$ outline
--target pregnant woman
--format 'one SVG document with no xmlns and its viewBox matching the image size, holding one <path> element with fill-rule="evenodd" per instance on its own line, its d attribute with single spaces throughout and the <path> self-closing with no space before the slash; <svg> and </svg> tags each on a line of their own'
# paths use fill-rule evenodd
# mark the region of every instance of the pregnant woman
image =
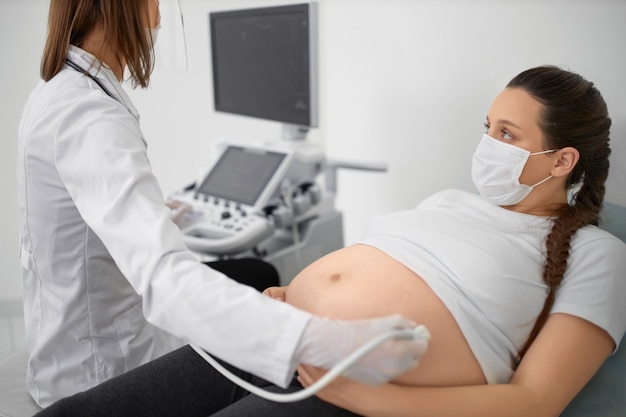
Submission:
<svg viewBox="0 0 626 417">
<path fill-rule="evenodd" d="M 479 194 L 451 189 L 435 194 L 414 209 L 373 218 L 360 242 L 320 258 L 296 276 L 288 287 L 271 287 L 264 292 L 311 313 L 332 318 L 357 319 L 398 313 L 426 326 L 432 335 L 429 347 L 417 368 L 382 386 L 366 386 L 341 378 L 312 398 L 292 404 L 272 403 L 245 392 L 214 371 L 188 346 L 81 394 L 60 401 L 42 412 L 42 416 L 98 415 L 311 416 L 554 416 L 560 413 L 617 346 L 626 329 L 626 281 L 626 246 L 620 240 L 597 228 L 608 172 L 610 119 L 603 98 L 593 84 L 578 75 L 553 67 L 536 67 L 518 74 L 495 99 L 486 119 L 486 130 L 473 155 L 472 176 Z M 289 392 L 311 385 L 326 370 L 301 364 Z M 243 378 L 277 392 L 281 390 L 244 372 L 238 372 Z"/>
</svg>

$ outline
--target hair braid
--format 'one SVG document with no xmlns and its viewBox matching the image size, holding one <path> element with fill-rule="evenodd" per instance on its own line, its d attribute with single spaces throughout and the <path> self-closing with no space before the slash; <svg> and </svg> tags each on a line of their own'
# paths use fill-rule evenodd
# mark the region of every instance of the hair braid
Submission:
<svg viewBox="0 0 626 417">
<path fill-rule="evenodd" d="M 593 84 L 576 74 L 549 66 L 530 69 L 518 75 L 506 86 L 524 89 L 542 104 L 540 125 L 550 148 L 574 147 L 579 151 L 580 159 L 568 178 L 567 185 L 571 191 L 580 186 L 572 197 L 570 204 L 555 213 L 555 220 L 546 241 L 546 260 L 543 278 L 548 287 L 548 293 L 544 305 L 526 342 L 519 354 L 519 360 L 523 357 L 547 320 L 556 298 L 556 292 L 564 277 L 567 267 L 572 238 L 581 227 L 598 224 L 605 192 L 605 182 L 608 175 L 610 150 L 609 143 L 609 132 L 611 123 L 604 100 Z"/>
</svg>

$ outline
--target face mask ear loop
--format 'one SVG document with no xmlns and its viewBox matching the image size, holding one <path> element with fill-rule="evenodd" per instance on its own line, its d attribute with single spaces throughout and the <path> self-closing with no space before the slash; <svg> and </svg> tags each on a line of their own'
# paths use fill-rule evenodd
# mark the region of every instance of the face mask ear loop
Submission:
<svg viewBox="0 0 626 417">
<path fill-rule="evenodd" d="M 548 176 L 548 177 L 544 179 L 532 186 L 530 187 L 534 189 L 536 187 L 542 184 L 552 178 L 554 177 L 551 175 Z"/>
<path fill-rule="evenodd" d="M 528 155 L 530 156 L 542 154 L 552 153 L 558 151 L 558 149 L 554 149 L 550 150 L 543 151 L 531 153 Z"/>
<path fill-rule="evenodd" d="M 542 154 L 552 153 L 558 151 L 558 149 L 551 149 L 553 150 L 549 150 L 531 153 L 528 155 L 530 156 Z M 534 189 L 536 187 L 542 184 L 552 178 L 554 177 L 551 175 L 548 176 L 548 177 L 544 179 L 532 186 L 530 187 Z"/>
</svg>

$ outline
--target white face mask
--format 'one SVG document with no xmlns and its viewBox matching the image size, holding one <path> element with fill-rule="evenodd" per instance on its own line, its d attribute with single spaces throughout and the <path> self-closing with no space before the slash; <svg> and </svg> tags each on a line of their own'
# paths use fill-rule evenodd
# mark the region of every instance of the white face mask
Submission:
<svg viewBox="0 0 626 417">
<path fill-rule="evenodd" d="M 516 146 L 508 144 L 484 134 L 473 156 L 472 167 L 472 179 L 481 196 L 498 205 L 505 206 L 517 204 L 525 198 L 534 188 L 550 179 L 551 175 L 536 184 L 531 186 L 519 183 L 519 178 L 529 156 L 549 153 L 557 150 L 550 150 L 532 153 Z"/>
</svg>

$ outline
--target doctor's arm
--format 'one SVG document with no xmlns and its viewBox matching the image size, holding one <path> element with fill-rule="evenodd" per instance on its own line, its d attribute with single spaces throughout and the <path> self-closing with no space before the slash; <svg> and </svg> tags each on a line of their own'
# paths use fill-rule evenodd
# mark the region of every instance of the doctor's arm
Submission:
<svg viewBox="0 0 626 417">
<path fill-rule="evenodd" d="M 338 381 L 317 395 L 322 399 L 368 417 L 428 416 L 433 417 L 492 417 L 514 416 L 527 417 L 558 416 L 595 373 L 614 348 L 614 341 L 604 330 L 585 320 L 566 314 L 552 314 L 517 369 L 511 381 L 506 384 L 448 387 L 413 387 L 390 384 L 374 387 L 356 384 L 345 380 Z M 306 387 L 324 373 L 315 369 L 300 367 L 299 372 L 301 381 Z"/>
<path fill-rule="evenodd" d="M 204 265 L 187 249 L 179 229 L 173 222 L 147 156 L 147 149 L 137 121 L 126 109 L 113 100 L 103 99 L 100 90 L 93 90 L 77 99 L 67 113 L 72 116 L 61 118 L 54 146 L 55 167 L 80 217 L 102 243 L 118 269 L 142 300 L 143 315 L 148 322 L 188 342 L 193 343 L 232 364 L 283 387 L 290 382 L 297 363 L 304 362 L 322 366 L 335 365 L 364 340 L 398 328 L 412 328 L 416 324 L 399 316 L 357 321 L 327 320 L 260 295 L 255 289 L 237 283 L 223 274 Z M 352 368 L 352 379 L 367 382 L 383 383 L 415 365 L 415 359 L 425 350 L 422 341 L 396 339 L 378 348 Z"/>
</svg>

